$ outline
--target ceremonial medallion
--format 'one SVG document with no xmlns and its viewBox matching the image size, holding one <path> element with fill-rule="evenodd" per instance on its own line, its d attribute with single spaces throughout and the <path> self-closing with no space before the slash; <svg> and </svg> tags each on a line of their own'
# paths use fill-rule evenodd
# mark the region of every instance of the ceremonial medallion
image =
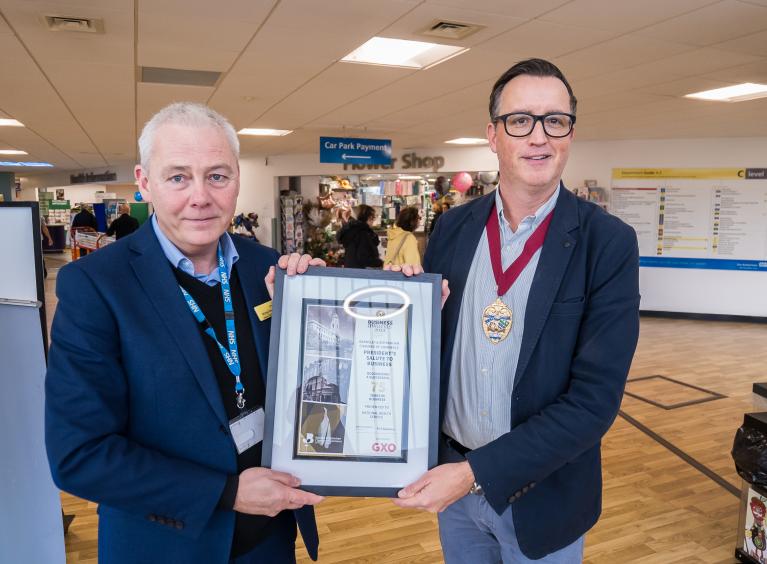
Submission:
<svg viewBox="0 0 767 564">
<path fill-rule="evenodd" d="M 506 339 L 510 331 L 512 324 L 512 310 L 499 298 L 484 309 L 482 317 L 483 331 L 492 344 L 496 344 Z"/>
</svg>

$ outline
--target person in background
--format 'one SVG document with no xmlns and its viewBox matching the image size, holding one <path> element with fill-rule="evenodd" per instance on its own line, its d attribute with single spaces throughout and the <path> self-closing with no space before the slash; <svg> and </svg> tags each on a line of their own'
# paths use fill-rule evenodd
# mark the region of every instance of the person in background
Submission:
<svg viewBox="0 0 767 564">
<path fill-rule="evenodd" d="M 495 82 L 490 98 L 487 135 L 491 150 L 498 155 L 500 175 L 499 189 L 449 211 L 440 218 L 424 255 L 424 269 L 447 277 L 453 290 L 442 311 L 442 336 L 439 464 L 400 492 L 396 505 L 437 512 L 445 564 L 512 563 L 576 564 L 582 561 L 584 535 L 599 519 L 602 495 L 600 442 L 617 415 L 639 332 L 639 254 L 635 230 L 593 203 L 579 199 L 566 189 L 561 180 L 574 136 L 576 97 L 561 71 L 549 61 L 530 59 L 514 65 Z"/>
<path fill-rule="evenodd" d="M 395 226 L 387 230 L 387 247 L 384 261 L 384 265 L 401 265 L 405 264 L 416 265 L 420 265 L 421 261 L 416 238 L 413 232 L 418 226 L 420 218 L 420 211 L 415 207 L 406 207 L 401 209 L 396 221 Z"/>
<path fill-rule="evenodd" d="M 53 480 L 62 490 L 99 504 L 98 555 L 99 564 L 294 564 L 297 524 L 311 559 L 316 560 L 319 540 L 312 506 L 324 498 L 299 489 L 297 477 L 261 466 L 271 321 L 262 308 L 270 307 L 276 268 L 286 268 L 290 277 L 324 261 L 296 254 L 280 257 L 273 249 L 227 233 L 240 189 L 239 143 L 235 129 L 223 116 L 201 104 L 182 102 L 165 107 L 147 122 L 139 139 L 140 164 L 134 170 L 143 198 L 154 205 L 154 214 L 137 232 L 61 269 L 57 281 L 58 304 L 52 326 L 45 398 L 46 447 Z"/>
<path fill-rule="evenodd" d="M 47 225 L 47 222 L 44 216 L 40 216 L 40 222 L 41 234 L 45 239 L 48 247 L 53 247 L 53 240 Z M 43 262 L 44 278 L 47 278 L 48 273 L 47 271 L 47 267 L 43 256 Z"/>
<path fill-rule="evenodd" d="M 43 237 L 45 237 L 47 244 L 49 247 L 53 245 L 53 240 L 49 231 L 45 217 L 41 216 L 40 221 L 41 233 Z"/>
<path fill-rule="evenodd" d="M 120 216 L 113 221 L 105 233 L 109 236 L 115 235 L 117 240 L 118 240 L 134 232 L 139 228 L 139 224 L 138 220 L 130 216 L 130 206 L 124 202 L 119 208 Z"/>
<path fill-rule="evenodd" d="M 80 204 L 81 211 L 75 215 L 72 221 L 70 233 L 73 241 L 77 231 L 91 231 L 95 232 L 98 230 L 96 217 L 87 207 L 85 203 Z M 89 250 L 81 247 L 79 251 L 81 257 L 89 254 Z"/>
<path fill-rule="evenodd" d="M 95 215 L 90 211 L 85 203 L 80 204 L 81 211 L 74 216 L 71 226 L 72 228 L 89 227 L 96 231 L 97 231 L 97 221 Z"/>
<path fill-rule="evenodd" d="M 435 181 L 434 188 L 440 198 L 444 196 L 448 193 L 449 189 L 449 184 L 445 176 L 438 176 Z"/>
<path fill-rule="evenodd" d="M 451 203 L 448 197 L 444 197 L 439 201 L 435 202 L 433 209 L 434 209 L 434 213 L 430 221 L 428 234 L 430 237 L 434 230 L 437 221 L 441 215 L 451 208 Z"/>
<path fill-rule="evenodd" d="M 379 238 L 372 228 L 376 218 L 376 213 L 373 207 L 363 204 L 357 207 L 355 211 L 356 219 L 352 219 L 341 228 L 337 235 L 337 240 L 344 248 L 344 266 L 350 268 L 380 268 L 383 264 L 378 251 Z"/>
</svg>

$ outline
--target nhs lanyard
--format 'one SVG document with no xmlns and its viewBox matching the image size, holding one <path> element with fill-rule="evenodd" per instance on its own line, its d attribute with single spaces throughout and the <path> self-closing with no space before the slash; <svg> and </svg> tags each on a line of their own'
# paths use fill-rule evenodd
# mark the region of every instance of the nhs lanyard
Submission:
<svg viewBox="0 0 767 564">
<path fill-rule="evenodd" d="M 240 379 L 241 367 L 238 352 L 230 283 L 220 243 L 218 249 L 218 267 L 221 283 L 221 287 L 224 306 L 226 329 L 229 348 L 224 347 L 218 340 L 214 330 L 193 298 L 183 287 L 179 286 L 188 306 L 197 321 L 202 325 L 206 325 L 205 333 L 211 337 L 217 345 L 229 370 L 233 374 L 235 381 L 236 404 L 239 410 L 245 409 L 244 387 Z"/>
</svg>

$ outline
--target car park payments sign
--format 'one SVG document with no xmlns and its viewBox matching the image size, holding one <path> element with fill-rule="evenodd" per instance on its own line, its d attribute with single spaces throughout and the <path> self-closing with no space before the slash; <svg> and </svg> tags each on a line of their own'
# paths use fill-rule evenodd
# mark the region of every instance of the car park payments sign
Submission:
<svg viewBox="0 0 767 564">
<path fill-rule="evenodd" d="M 392 146 L 391 140 L 354 138 L 320 137 L 320 163 L 367 164 L 387 165 L 391 164 Z"/>
</svg>

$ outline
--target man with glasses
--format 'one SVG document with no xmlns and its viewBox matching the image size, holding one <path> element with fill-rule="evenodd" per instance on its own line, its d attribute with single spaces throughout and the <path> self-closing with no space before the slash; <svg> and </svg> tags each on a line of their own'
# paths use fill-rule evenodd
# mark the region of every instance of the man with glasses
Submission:
<svg viewBox="0 0 767 564">
<path fill-rule="evenodd" d="M 501 76 L 492 89 L 487 137 L 499 160 L 500 182 L 498 191 L 444 213 L 436 226 L 424 258 L 425 271 L 443 273 L 452 290 L 443 310 L 440 465 L 401 491 L 397 505 L 439 512 L 440 535 L 446 563 L 524 562 L 569 563 L 582 561 L 584 533 L 596 523 L 601 510 L 601 475 L 600 442 L 616 416 L 638 337 L 638 246 L 634 230 L 594 204 L 578 199 L 565 188 L 561 179 L 574 135 L 576 99 L 560 69 L 545 60 L 529 59 L 513 66 Z"/>
</svg>

